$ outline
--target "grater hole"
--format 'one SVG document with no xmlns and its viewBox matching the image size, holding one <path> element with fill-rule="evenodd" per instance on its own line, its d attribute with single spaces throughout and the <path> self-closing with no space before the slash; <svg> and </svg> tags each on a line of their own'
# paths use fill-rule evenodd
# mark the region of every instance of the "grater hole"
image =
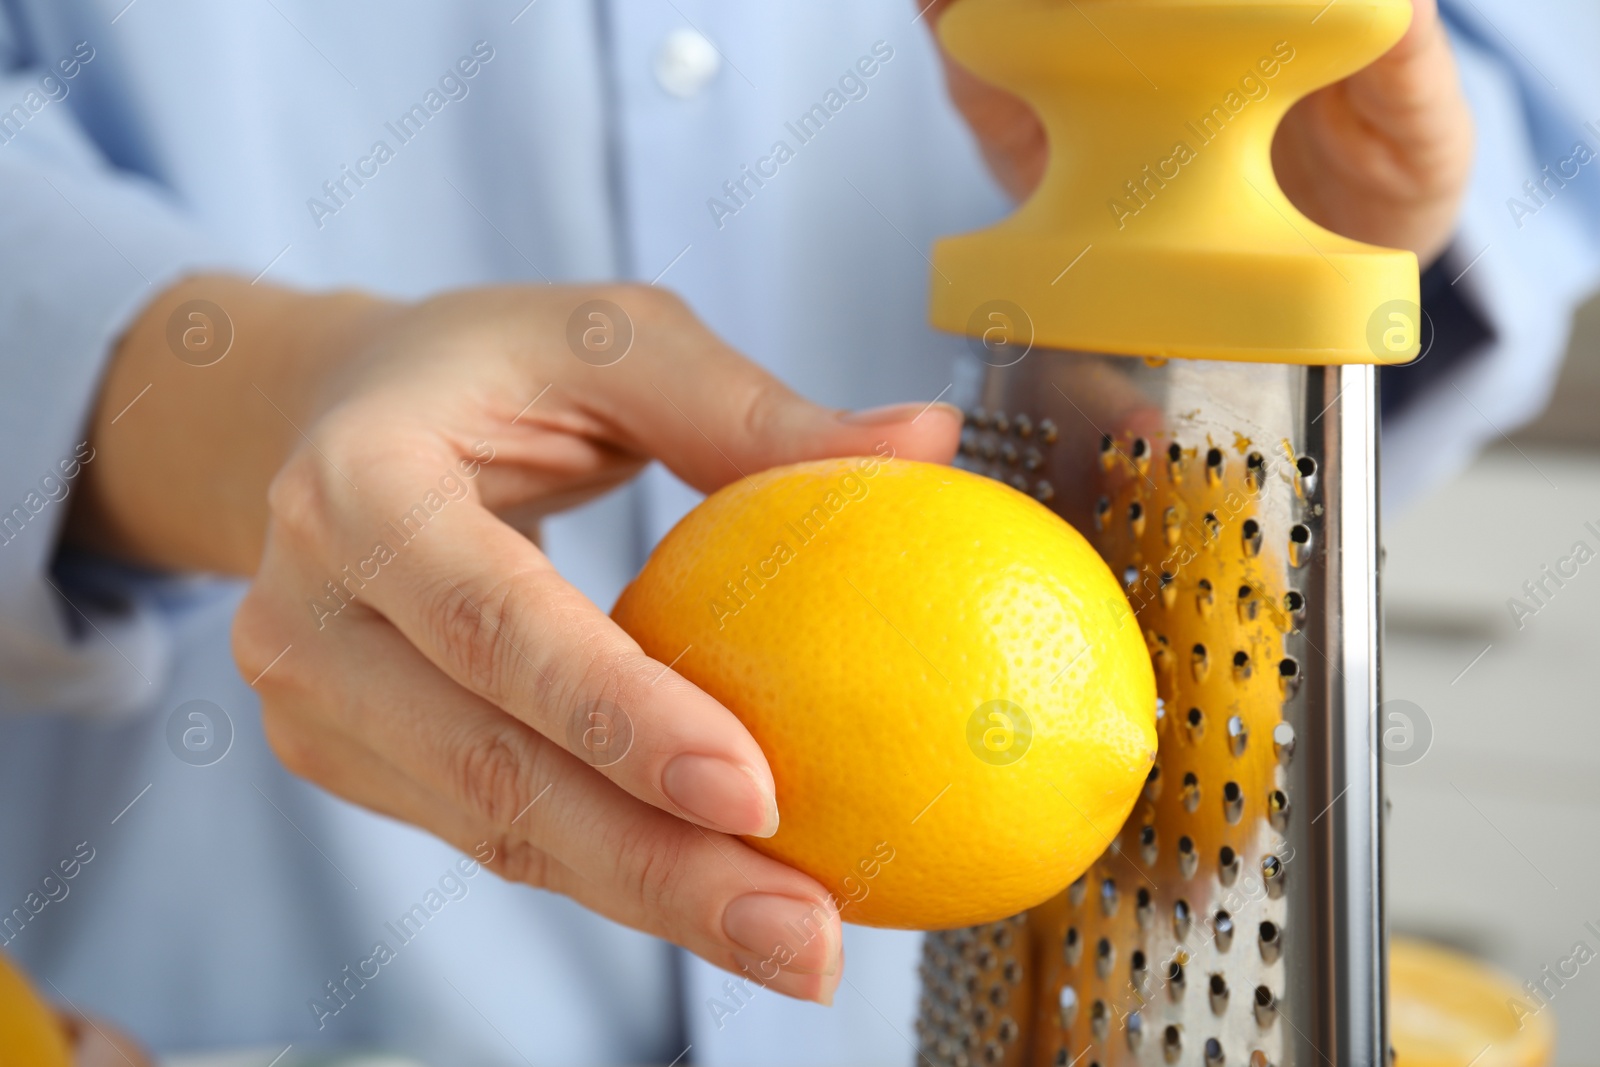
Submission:
<svg viewBox="0 0 1600 1067">
<path fill-rule="evenodd" d="M 1287 764 L 1293 755 L 1296 741 L 1296 734 L 1293 726 L 1285 721 L 1280 721 L 1273 729 L 1273 741 L 1275 753 L 1281 763 Z"/>
<path fill-rule="evenodd" d="M 1071 1029 L 1076 1019 L 1079 1001 L 1075 988 L 1067 984 L 1061 988 L 1059 995 L 1059 1010 L 1060 1022 L 1063 1029 Z"/>
<path fill-rule="evenodd" d="M 1281 860 L 1275 855 L 1264 856 L 1261 862 L 1262 877 L 1269 897 L 1276 899 L 1282 896 L 1284 889 L 1285 868 Z"/>
<path fill-rule="evenodd" d="M 1090 1017 L 1091 1029 L 1096 1040 L 1103 1041 L 1107 1034 L 1109 1026 L 1109 1010 L 1105 1002 L 1097 998 L 1091 1006 Z"/>
<path fill-rule="evenodd" d="M 1141 950 L 1136 950 L 1131 954 L 1130 961 L 1130 968 L 1136 974 L 1143 972 L 1147 969 L 1147 959 L 1145 953 Z"/>
<path fill-rule="evenodd" d="M 1205 726 L 1205 719 L 1203 711 L 1197 707 L 1191 707 L 1185 715 L 1185 729 L 1190 741 L 1197 742 L 1203 737 Z M 1185 776 L 1184 780 L 1186 784 L 1192 780 L 1192 774 Z"/>
<path fill-rule="evenodd" d="M 1289 799 L 1285 791 L 1274 789 L 1268 793 L 1267 805 L 1269 822 L 1280 833 L 1285 831 L 1288 823 L 1289 807 Z"/>
<path fill-rule="evenodd" d="M 1081 906 L 1086 896 L 1087 882 L 1087 873 L 1078 877 L 1068 888 L 1068 901 L 1073 907 Z"/>
<path fill-rule="evenodd" d="M 1082 946 L 1081 935 L 1076 927 L 1069 927 L 1065 935 L 1063 943 L 1063 952 L 1065 963 L 1069 966 L 1076 966 L 1081 958 Z"/>
<path fill-rule="evenodd" d="M 1109 497 L 1103 495 L 1098 498 L 1095 506 L 1094 521 L 1096 531 L 1103 530 L 1106 517 L 1108 516 L 1112 506 Z"/>
<path fill-rule="evenodd" d="M 1109 976 L 1115 962 L 1115 948 L 1108 938 L 1103 937 L 1097 942 L 1096 957 L 1096 969 L 1102 978 Z"/>
<path fill-rule="evenodd" d="M 1243 804 L 1243 796 L 1242 789 L 1236 781 L 1229 781 L 1224 784 L 1222 797 L 1225 819 L 1230 823 L 1237 823 L 1242 816 Z"/>
<path fill-rule="evenodd" d="M 1281 952 L 1281 932 L 1275 923 L 1269 920 L 1261 923 L 1258 930 L 1260 952 L 1264 962 L 1271 963 L 1278 959 Z"/>
<path fill-rule="evenodd" d="M 1115 881 L 1109 877 L 1101 882 L 1100 900 L 1103 913 L 1108 917 L 1114 916 L 1117 910 L 1119 902 L 1119 893 Z"/>
<path fill-rule="evenodd" d="M 1227 732 L 1230 751 L 1235 757 L 1242 756 L 1247 746 L 1249 735 L 1249 730 L 1242 717 L 1238 715 L 1232 715 L 1227 722 Z"/>
<path fill-rule="evenodd" d="M 1219 850 L 1218 864 L 1219 877 L 1223 885 L 1227 886 L 1231 885 L 1236 881 L 1242 865 L 1239 855 L 1231 846 L 1223 845 Z"/>
<path fill-rule="evenodd" d="M 1183 455 L 1183 451 L 1181 447 L 1178 443 L 1174 442 L 1168 445 L 1167 455 L 1170 462 L 1175 463 L 1181 462 Z"/>
<path fill-rule="evenodd" d="M 1233 673 L 1236 681 L 1244 681 L 1252 675 L 1252 668 L 1249 653 L 1243 649 L 1235 652 L 1232 658 Z"/>
<path fill-rule="evenodd" d="M 1103 456 L 1112 452 L 1114 448 L 1113 437 L 1109 434 L 1102 434 L 1099 449 Z"/>
<path fill-rule="evenodd" d="M 1292 696 L 1300 684 L 1300 666 L 1295 658 L 1286 656 L 1279 661 L 1278 668 L 1280 687 L 1285 696 Z"/>
<path fill-rule="evenodd" d="M 1252 488 L 1259 490 L 1265 482 L 1265 459 L 1259 451 L 1251 451 L 1246 458 L 1246 478 Z"/>
<path fill-rule="evenodd" d="M 1143 1018 L 1141 1013 L 1136 1010 L 1129 1013 L 1125 1020 L 1125 1025 L 1128 1045 L 1131 1051 L 1137 1051 L 1142 1043 L 1143 1035 Z"/>
<path fill-rule="evenodd" d="M 1168 1025 L 1163 1032 L 1163 1048 L 1164 1058 L 1169 1062 L 1175 1062 L 1181 1052 L 1182 1044 L 1181 1031 L 1177 1025 Z"/>
<path fill-rule="evenodd" d="M 1194 874 L 1198 864 L 1198 858 L 1193 840 L 1187 835 L 1180 837 L 1177 845 L 1180 874 L 1186 878 L 1190 877 Z"/>
<path fill-rule="evenodd" d="M 1297 614 L 1303 611 L 1305 607 L 1305 597 L 1299 591 L 1291 590 L 1284 594 L 1284 609 L 1291 614 Z"/>
<path fill-rule="evenodd" d="M 1019 1028 L 1016 1022 L 1011 1017 L 1002 1019 L 997 1029 L 997 1036 L 1003 1044 L 1009 1044 L 1015 1041 L 1018 1036 Z"/>
<path fill-rule="evenodd" d="M 1200 800 L 1200 788 L 1198 779 L 1193 772 L 1185 772 L 1181 796 L 1183 805 L 1186 810 L 1192 813 L 1198 808 Z M 1186 837 L 1180 840 L 1180 852 L 1184 850 L 1182 841 L 1190 840 Z"/>
<path fill-rule="evenodd" d="M 992 423 L 993 429 L 1002 434 L 1008 432 L 1010 428 L 1010 421 L 1003 411 L 995 411 L 992 416 Z"/>
<path fill-rule="evenodd" d="M 1296 462 L 1296 469 L 1303 479 L 1309 479 L 1315 476 L 1317 472 L 1318 466 L 1315 459 L 1308 455 L 1301 455 Z"/>
<path fill-rule="evenodd" d="M 1213 477 L 1219 476 L 1224 464 L 1225 456 L 1221 449 L 1213 446 L 1208 449 L 1206 455 L 1206 464 L 1208 472 L 1212 472 Z"/>
<path fill-rule="evenodd" d="M 1255 518 L 1244 520 L 1241 526 L 1242 546 L 1244 554 L 1249 558 L 1258 555 L 1262 540 L 1262 530 L 1259 522 Z"/>
<path fill-rule="evenodd" d="M 1186 938 L 1190 930 L 1192 915 L 1190 908 L 1186 900 L 1179 898 L 1173 905 L 1173 919 L 1175 938 L 1180 941 Z"/>
<path fill-rule="evenodd" d="M 1213 927 L 1214 937 L 1219 951 L 1226 952 L 1231 946 L 1235 928 L 1234 922 L 1230 913 L 1225 910 L 1218 910 L 1213 918 Z"/>
<path fill-rule="evenodd" d="M 1254 1013 L 1258 1026 L 1265 1028 L 1271 1024 L 1275 1017 L 1277 1010 L 1277 1004 L 1276 999 L 1270 988 L 1265 985 L 1258 985 L 1254 992 Z"/>
<path fill-rule="evenodd" d="M 1218 1038 L 1208 1038 L 1205 1043 L 1204 1050 L 1205 1062 L 1208 1067 L 1218 1067 L 1225 1062 L 1222 1047 Z"/>
<path fill-rule="evenodd" d="M 1290 529 L 1290 539 L 1293 543 L 1303 545 L 1309 544 L 1311 537 L 1311 530 L 1305 523 L 1297 523 Z"/>
<path fill-rule="evenodd" d="M 1216 1015 L 1222 1015 L 1226 1008 L 1229 996 L 1229 990 L 1225 978 L 1220 974 L 1212 974 L 1209 980 L 1209 1001 L 1212 1012 Z"/>
<path fill-rule="evenodd" d="M 1142 460 L 1148 458 L 1151 450 L 1148 440 L 1143 437 L 1138 437 L 1133 441 L 1131 451 L 1132 457 L 1136 460 Z"/>
</svg>

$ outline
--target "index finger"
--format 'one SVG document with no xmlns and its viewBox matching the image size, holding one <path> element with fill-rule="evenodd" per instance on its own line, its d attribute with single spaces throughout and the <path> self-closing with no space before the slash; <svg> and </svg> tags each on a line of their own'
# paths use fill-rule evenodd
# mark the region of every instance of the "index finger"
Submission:
<svg viewBox="0 0 1600 1067">
<path fill-rule="evenodd" d="M 344 565 L 345 587 L 386 618 L 445 675 L 580 757 L 637 798 L 702 825 L 729 834 L 771 836 L 778 821 L 772 773 L 757 743 L 729 709 L 649 656 L 603 612 L 562 578 L 535 544 L 483 507 L 470 491 L 459 501 L 442 498 L 417 470 L 454 469 L 450 449 L 442 442 L 396 462 L 393 455 L 371 462 L 349 461 L 363 473 L 359 492 L 314 468 L 316 504 L 277 510 L 310 514 L 317 531 L 308 538 L 332 555 L 324 563 L 337 572 L 339 560 L 361 560 L 354 568 Z M 374 448 L 371 440 L 354 445 L 359 452 Z"/>
</svg>

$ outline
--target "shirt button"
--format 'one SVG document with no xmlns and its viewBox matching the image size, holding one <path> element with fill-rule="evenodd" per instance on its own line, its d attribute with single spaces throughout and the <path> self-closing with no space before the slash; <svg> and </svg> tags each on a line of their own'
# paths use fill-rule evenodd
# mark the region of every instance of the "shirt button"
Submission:
<svg viewBox="0 0 1600 1067">
<path fill-rule="evenodd" d="M 654 73 L 660 86 L 671 95 L 685 99 L 695 96 L 719 71 L 722 59 L 714 46 L 701 34 L 691 29 L 681 28 L 669 33 L 656 57 Z"/>
</svg>

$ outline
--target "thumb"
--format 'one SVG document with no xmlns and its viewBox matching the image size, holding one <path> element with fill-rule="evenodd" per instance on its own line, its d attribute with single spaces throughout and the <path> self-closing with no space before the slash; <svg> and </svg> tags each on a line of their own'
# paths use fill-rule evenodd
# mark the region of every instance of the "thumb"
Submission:
<svg viewBox="0 0 1600 1067">
<path fill-rule="evenodd" d="M 852 412 L 824 407 L 802 397 L 772 375 L 722 343 L 681 304 L 677 315 L 652 315 L 648 329 L 640 323 L 635 362 L 627 374 L 595 382 L 591 396 L 603 406 L 612 425 L 639 452 L 660 460 L 674 473 L 695 488 L 707 493 L 738 479 L 775 466 L 837 456 L 877 454 L 941 463 L 954 457 L 962 422 L 960 410 L 939 401 L 914 401 Z"/>
</svg>

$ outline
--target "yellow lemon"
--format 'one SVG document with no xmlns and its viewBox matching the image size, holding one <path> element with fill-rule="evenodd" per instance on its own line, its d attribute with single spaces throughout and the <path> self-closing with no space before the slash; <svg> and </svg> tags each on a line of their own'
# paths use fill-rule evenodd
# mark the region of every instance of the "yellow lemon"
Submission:
<svg viewBox="0 0 1600 1067">
<path fill-rule="evenodd" d="M 765 751 L 775 778 L 781 825 L 772 839 L 747 839 L 751 846 L 813 876 L 835 894 L 847 922 L 928 930 L 980 923 L 1015 914 L 1058 893 L 1088 867 L 1122 826 L 1154 758 L 1156 690 L 1146 645 L 1117 581 L 1085 538 L 1042 505 L 1000 483 L 951 468 L 878 456 L 801 463 L 746 478 L 710 496 L 669 533 L 616 605 L 614 617 L 652 657 L 668 663 L 736 713 Z"/>
<path fill-rule="evenodd" d="M 0 952 L 0 1065 L 27 1067 L 70 1067 L 70 1054 L 65 1033 L 55 1014 L 39 999 L 25 977 L 11 965 L 4 954 Z"/>
<path fill-rule="evenodd" d="M 1545 1067 L 1553 1058 L 1554 1025 L 1549 1011 L 1511 980 L 1470 957 L 1424 942 L 1395 938 L 1389 946 L 1390 1040 L 1397 1064 L 1407 1067 L 1459 1067 L 1470 1062 L 1477 1067 Z"/>
</svg>

